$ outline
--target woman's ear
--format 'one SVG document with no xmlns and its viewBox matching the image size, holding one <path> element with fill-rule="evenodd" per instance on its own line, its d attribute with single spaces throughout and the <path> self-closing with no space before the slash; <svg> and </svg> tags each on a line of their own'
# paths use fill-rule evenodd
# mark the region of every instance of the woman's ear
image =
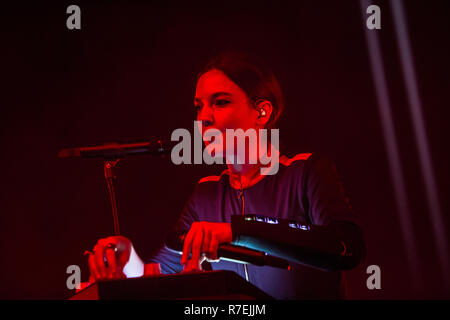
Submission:
<svg viewBox="0 0 450 320">
<path fill-rule="evenodd" d="M 261 127 L 265 127 L 271 117 L 271 115 L 273 111 L 273 107 L 271 102 L 267 100 L 263 99 L 260 99 L 255 102 L 255 107 L 259 114 L 256 121 L 257 125 L 260 125 Z"/>
</svg>

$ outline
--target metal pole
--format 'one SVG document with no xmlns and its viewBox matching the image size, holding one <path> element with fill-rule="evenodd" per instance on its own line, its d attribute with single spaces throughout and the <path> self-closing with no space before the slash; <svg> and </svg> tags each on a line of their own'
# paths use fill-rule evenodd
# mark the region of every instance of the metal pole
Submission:
<svg viewBox="0 0 450 320">
<path fill-rule="evenodd" d="M 117 164 L 119 160 L 104 160 L 104 169 L 105 177 L 107 184 L 110 200 L 112 210 L 114 227 L 114 235 L 120 235 L 120 230 L 118 217 L 117 202 L 115 188 L 116 176 L 114 172 L 114 169 Z"/>
</svg>

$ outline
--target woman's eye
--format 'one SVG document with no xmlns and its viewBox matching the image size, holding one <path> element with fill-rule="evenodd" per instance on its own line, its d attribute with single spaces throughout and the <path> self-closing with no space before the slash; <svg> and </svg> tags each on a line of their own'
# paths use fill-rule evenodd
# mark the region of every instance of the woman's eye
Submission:
<svg viewBox="0 0 450 320">
<path fill-rule="evenodd" d="M 215 104 L 219 106 L 222 106 L 227 104 L 231 102 L 230 101 L 222 99 L 218 99 L 220 100 L 216 100 Z"/>
</svg>

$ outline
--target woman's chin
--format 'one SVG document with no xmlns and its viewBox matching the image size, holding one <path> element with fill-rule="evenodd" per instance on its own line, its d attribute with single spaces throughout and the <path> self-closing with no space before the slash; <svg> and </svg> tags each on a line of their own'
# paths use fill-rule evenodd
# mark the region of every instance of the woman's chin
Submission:
<svg viewBox="0 0 450 320">
<path fill-rule="evenodd" d="M 205 143 L 206 147 L 206 150 L 210 157 L 219 159 L 223 159 L 225 156 L 223 148 L 219 146 L 209 143 Z"/>
</svg>

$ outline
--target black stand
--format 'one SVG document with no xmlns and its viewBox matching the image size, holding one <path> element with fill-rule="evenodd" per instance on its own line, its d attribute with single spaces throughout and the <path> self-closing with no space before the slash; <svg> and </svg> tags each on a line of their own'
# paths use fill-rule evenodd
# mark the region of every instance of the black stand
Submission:
<svg viewBox="0 0 450 320">
<path fill-rule="evenodd" d="M 120 235 L 120 230 L 118 216 L 117 207 L 116 190 L 115 186 L 117 177 L 114 172 L 114 169 L 120 159 L 114 160 L 104 160 L 104 172 L 109 194 L 113 217 L 114 229 L 114 235 L 116 236 Z"/>
</svg>

